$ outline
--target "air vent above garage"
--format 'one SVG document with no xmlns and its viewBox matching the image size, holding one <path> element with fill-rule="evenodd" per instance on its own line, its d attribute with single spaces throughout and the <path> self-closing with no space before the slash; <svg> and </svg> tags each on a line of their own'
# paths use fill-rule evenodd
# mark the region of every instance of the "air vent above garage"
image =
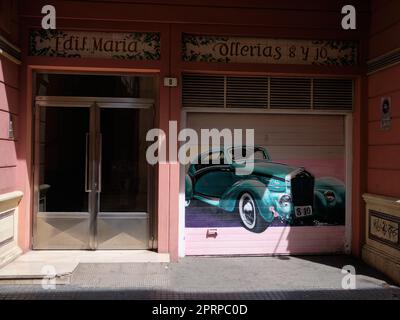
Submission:
<svg viewBox="0 0 400 320">
<path fill-rule="evenodd" d="M 294 109 L 311 109 L 331 111 L 352 111 L 353 107 L 354 99 L 353 93 L 354 89 L 354 81 L 350 79 L 283 77 L 257 77 L 227 76 L 195 74 L 187 74 L 183 76 L 182 95 L 183 108 L 203 107 L 214 108 Z"/>
<path fill-rule="evenodd" d="M 194 75 L 183 75 L 183 86 L 184 88 L 182 96 L 184 106 L 193 107 L 217 107 L 224 108 L 225 104 L 225 76 Z"/>
<path fill-rule="evenodd" d="M 270 91 L 270 107 L 273 109 L 280 108 L 278 109 L 307 108 L 311 108 L 311 79 L 301 78 L 271 78 Z"/>
<path fill-rule="evenodd" d="M 333 79 L 314 79 L 313 83 L 314 99 L 313 104 L 315 109 L 340 110 L 352 110 L 353 106 L 353 80 Z"/>
<path fill-rule="evenodd" d="M 227 77 L 226 82 L 227 80 L 226 100 L 227 98 L 226 106 L 228 107 L 239 108 L 243 107 L 248 108 L 268 108 L 268 78 L 264 77 Z"/>
</svg>

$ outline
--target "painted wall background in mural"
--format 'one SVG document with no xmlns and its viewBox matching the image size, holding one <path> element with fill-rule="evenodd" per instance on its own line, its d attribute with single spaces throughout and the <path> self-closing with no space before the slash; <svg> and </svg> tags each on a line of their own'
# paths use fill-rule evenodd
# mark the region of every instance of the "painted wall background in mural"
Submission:
<svg viewBox="0 0 400 320">
<path fill-rule="evenodd" d="M 204 114 L 190 114 L 187 126 L 198 131 L 207 123 L 207 127 L 221 130 L 225 128 L 236 129 L 255 128 L 255 143 L 258 147 L 254 151 L 254 170 L 251 175 L 239 176 L 235 174 L 235 168 L 243 162 L 243 158 L 238 157 L 233 147 L 226 146 L 200 153 L 201 146 L 194 147 L 194 154 L 199 164 L 188 165 L 185 181 L 186 205 L 186 228 L 205 228 L 242 227 L 254 233 L 262 233 L 269 228 L 285 226 L 320 226 L 345 224 L 345 147 L 344 118 L 340 116 L 266 115 L 236 115 L 216 114 L 211 118 Z M 245 150 L 240 150 L 242 155 L 246 154 Z M 204 164 L 204 160 L 208 160 L 210 164 Z"/>
</svg>

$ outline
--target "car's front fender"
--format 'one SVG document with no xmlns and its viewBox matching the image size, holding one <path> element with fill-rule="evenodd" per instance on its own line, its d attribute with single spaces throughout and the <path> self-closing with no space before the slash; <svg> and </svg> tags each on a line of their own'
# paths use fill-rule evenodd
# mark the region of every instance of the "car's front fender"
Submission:
<svg viewBox="0 0 400 320">
<path fill-rule="evenodd" d="M 345 221 L 345 198 L 346 192 L 344 183 L 337 179 L 328 177 L 324 177 L 316 180 L 314 196 L 315 200 L 315 204 L 316 218 L 324 222 L 336 224 L 343 224 Z M 324 194 L 324 192 L 330 191 L 334 193 L 335 197 L 333 201 L 328 201 Z"/>
<path fill-rule="evenodd" d="M 274 214 L 268 209 L 273 203 L 270 192 L 267 187 L 264 183 L 258 180 L 254 179 L 246 179 L 236 183 L 223 194 L 220 200 L 219 206 L 225 211 L 232 212 L 236 209 L 238 200 L 243 193 L 248 193 L 253 196 L 261 216 L 268 222 L 272 222 L 274 218 Z"/>
</svg>

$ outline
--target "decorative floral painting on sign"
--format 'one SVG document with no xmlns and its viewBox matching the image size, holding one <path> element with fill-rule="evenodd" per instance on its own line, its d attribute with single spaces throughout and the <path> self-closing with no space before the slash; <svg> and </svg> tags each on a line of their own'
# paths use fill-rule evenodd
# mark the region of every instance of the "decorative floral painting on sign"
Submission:
<svg viewBox="0 0 400 320">
<path fill-rule="evenodd" d="M 183 39 L 182 57 L 184 61 L 210 62 L 225 63 L 257 63 L 280 64 L 295 64 L 329 66 L 350 66 L 357 65 L 358 46 L 356 42 L 352 41 L 320 40 L 302 40 L 270 39 L 235 37 L 203 36 L 184 34 Z"/>
</svg>

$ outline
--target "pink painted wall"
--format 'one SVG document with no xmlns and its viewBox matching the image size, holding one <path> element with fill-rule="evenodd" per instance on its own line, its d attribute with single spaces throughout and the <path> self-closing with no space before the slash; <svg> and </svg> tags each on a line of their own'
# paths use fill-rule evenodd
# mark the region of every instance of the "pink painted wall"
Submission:
<svg viewBox="0 0 400 320">
<path fill-rule="evenodd" d="M 399 159 L 400 155 L 400 65 L 396 65 L 373 74 L 368 79 L 368 169 L 367 173 L 368 179 L 368 185 L 367 192 L 375 194 L 400 198 L 400 163 Z M 398 36 L 400 32 L 400 1 L 396 0 L 373 0 L 372 5 L 373 11 L 371 23 L 370 45 L 370 54 L 369 58 L 373 59 L 396 49 L 400 49 L 400 37 Z M 380 129 L 381 108 L 380 108 L 382 96 L 391 96 L 392 100 L 392 126 L 390 130 L 384 130 Z"/>
<path fill-rule="evenodd" d="M 19 70 L 18 65 L 4 57 L 0 55 L 0 194 L 17 190 L 17 155 L 16 146 L 18 142 L 17 128 L 19 111 L 18 107 L 19 99 Z M 16 1 L 6 0 L 0 0 L 0 35 L 11 43 L 16 44 L 18 37 L 17 8 Z M 11 114 L 13 116 L 16 139 L 9 139 L 9 123 Z"/>
<path fill-rule="evenodd" d="M 169 76 L 180 78 L 183 72 L 218 72 L 242 74 L 273 73 L 291 75 L 340 75 L 343 71 L 304 66 L 262 66 L 241 64 L 237 65 L 186 63 L 181 62 L 181 32 L 188 32 L 212 34 L 217 33 L 248 36 L 304 38 L 334 38 L 363 40 L 369 17 L 369 7 L 367 2 L 362 0 L 351 0 L 359 9 L 359 28 L 355 31 L 343 31 L 338 22 L 340 18 L 339 2 L 328 0 L 320 0 L 317 7 L 314 0 L 295 1 L 291 0 L 265 0 L 237 1 L 234 6 L 230 0 L 221 0 L 215 7 L 215 1 L 207 0 L 187 0 L 127 1 L 118 0 L 108 1 L 51 1 L 57 7 L 58 23 L 59 28 L 95 30 L 127 30 L 162 31 L 162 62 L 154 64 L 142 62 L 110 61 L 91 59 L 62 59 L 37 57 L 33 58 L 26 55 L 27 39 L 27 31 L 31 26 L 40 27 L 41 7 L 49 2 L 45 0 L 20 0 L 21 29 L 23 34 L 21 44 L 25 52 L 22 70 L 21 106 L 27 111 L 19 118 L 23 128 L 20 132 L 24 135 L 18 159 L 22 163 L 19 169 L 18 180 L 20 185 L 26 184 L 25 189 L 26 194 L 20 233 L 25 235 L 23 241 L 25 247 L 29 247 L 31 206 L 30 201 L 30 138 L 29 133 L 31 122 L 29 111 L 30 104 L 31 68 L 35 68 L 70 71 L 132 72 L 151 69 L 160 74 L 159 111 L 157 117 L 161 128 L 167 132 L 168 120 L 180 120 L 181 96 L 180 82 L 177 88 L 165 88 L 162 84 L 162 77 Z M 178 247 L 178 228 L 179 166 L 175 163 L 169 163 L 158 166 L 158 180 L 157 195 L 159 252 L 169 252 L 176 260 Z M 362 184 L 359 169 L 354 171 L 355 197 L 353 214 L 355 218 L 354 229 L 361 230 L 365 227 L 359 223 Z M 360 122 L 355 122 L 355 167 L 360 168 L 360 146 L 361 126 Z M 356 67 L 342 73 L 355 78 L 361 75 L 361 68 Z M 354 251 L 360 251 L 358 232 L 355 232 Z M 357 100 L 360 106 L 362 89 L 357 92 Z M 361 109 L 357 105 L 356 114 Z"/>
</svg>

